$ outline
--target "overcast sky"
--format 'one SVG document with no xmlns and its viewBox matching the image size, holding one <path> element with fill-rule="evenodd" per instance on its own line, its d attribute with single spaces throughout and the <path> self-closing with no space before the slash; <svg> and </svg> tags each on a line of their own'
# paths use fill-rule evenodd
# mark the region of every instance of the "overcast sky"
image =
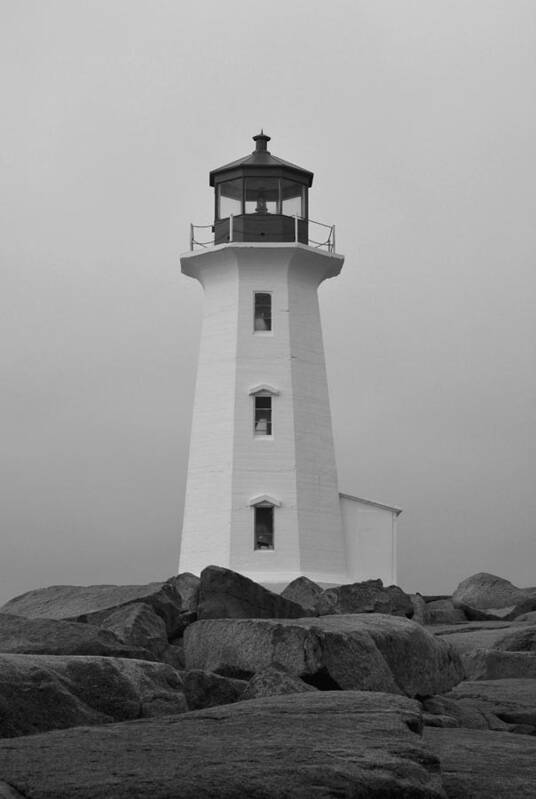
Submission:
<svg viewBox="0 0 536 799">
<path fill-rule="evenodd" d="M 336 224 L 338 250 L 347 256 L 342 276 L 323 285 L 320 295 L 340 485 L 343 491 L 401 506 L 398 571 L 402 588 L 430 593 L 451 592 L 462 578 L 476 571 L 492 571 L 523 585 L 536 585 L 535 399 L 536 209 L 536 2 L 530 0 L 273 0 L 268 3 L 152 0 L 0 0 L 1 165 L 0 435 L 0 601 L 37 586 L 59 583 L 147 582 L 176 572 L 202 302 L 200 285 L 181 275 L 177 255 L 188 248 L 188 223 L 210 223 L 213 206 L 208 170 L 249 153 L 261 125 L 272 136 L 271 151 L 316 173 L 309 206 L 312 218 Z"/>
</svg>

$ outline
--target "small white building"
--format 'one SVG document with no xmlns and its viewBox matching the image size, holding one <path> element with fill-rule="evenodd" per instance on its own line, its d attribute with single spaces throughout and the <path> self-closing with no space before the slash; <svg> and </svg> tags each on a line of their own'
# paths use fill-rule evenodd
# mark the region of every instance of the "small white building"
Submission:
<svg viewBox="0 0 536 799">
<path fill-rule="evenodd" d="M 282 584 L 302 575 L 321 583 L 334 584 L 379 577 L 387 584 L 396 582 L 396 521 L 400 509 L 339 493 L 317 291 L 322 281 L 338 275 L 345 259 L 335 252 L 334 227 L 324 226 L 324 247 L 311 242 L 307 195 L 314 176 L 310 172 L 271 155 L 267 149 L 268 135 L 255 135 L 256 148 L 253 154 L 211 172 L 210 182 L 215 188 L 214 242 L 197 249 L 192 228 L 191 251 L 180 258 L 183 273 L 198 280 L 204 288 L 205 300 L 192 426 L 179 570 L 198 573 L 207 565 L 216 564 L 238 571 L 263 584 Z"/>
<path fill-rule="evenodd" d="M 346 494 L 340 492 L 339 496 L 345 540 L 347 563 L 347 578 L 350 583 L 374 578 L 381 578 L 385 585 L 397 584 L 397 521 L 402 509 L 398 507 Z"/>
</svg>

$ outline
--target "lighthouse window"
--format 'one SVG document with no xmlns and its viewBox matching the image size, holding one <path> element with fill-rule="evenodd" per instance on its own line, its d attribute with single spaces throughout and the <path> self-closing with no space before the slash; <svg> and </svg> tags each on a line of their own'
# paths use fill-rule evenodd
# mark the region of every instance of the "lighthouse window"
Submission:
<svg viewBox="0 0 536 799">
<path fill-rule="evenodd" d="M 277 214 L 279 202 L 279 180 L 276 178 L 247 178 L 245 184 L 245 214 Z"/>
<path fill-rule="evenodd" d="M 272 396 L 260 394 L 255 396 L 254 401 L 255 405 L 254 416 L 254 430 L 255 436 L 272 436 Z"/>
<path fill-rule="evenodd" d="M 272 327 L 272 297 L 270 293 L 264 293 L 256 292 L 254 296 L 254 329 L 256 332 L 261 331 L 271 331 Z"/>
<path fill-rule="evenodd" d="M 218 200 L 217 215 L 218 219 L 228 218 L 231 214 L 238 215 L 242 213 L 242 180 L 237 179 L 221 183 L 218 187 Z"/>
<path fill-rule="evenodd" d="M 261 505 L 254 508 L 254 546 L 255 550 L 274 550 L 274 510 L 273 506 L 265 506 Z"/>
<path fill-rule="evenodd" d="M 302 218 L 305 217 L 305 186 L 294 181 L 281 179 L 282 215 L 292 216 L 297 215 Z"/>
</svg>

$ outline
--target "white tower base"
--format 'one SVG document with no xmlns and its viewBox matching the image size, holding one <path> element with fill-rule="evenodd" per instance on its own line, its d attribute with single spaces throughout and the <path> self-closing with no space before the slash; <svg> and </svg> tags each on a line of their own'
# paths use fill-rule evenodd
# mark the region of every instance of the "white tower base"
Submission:
<svg viewBox="0 0 536 799">
<path fill-rule="evenodd" d="M 347 579 L 346 547 L 340 507 L 317 292 L 320 282 L 340 272 L 344 258 L 300 244 L 262 243 L 232 243 L 186 254 L 181 258 L 182 272 L 200 281 L 206 295 L 196 387 L 179 570 L 198 573 L 210 563 L 230 568 L 262 583 L 286 583 L 302 574 L 321 583 L 342 583 Z M 273 507 L 273 548 L 255 548 L 255 507 Z M 255 395 L 272 396 L 272 435 L 255 435 Z M 254 293 L 270 293 L 272 306 L 272 330 L 254 330 Z"/>
</svg>

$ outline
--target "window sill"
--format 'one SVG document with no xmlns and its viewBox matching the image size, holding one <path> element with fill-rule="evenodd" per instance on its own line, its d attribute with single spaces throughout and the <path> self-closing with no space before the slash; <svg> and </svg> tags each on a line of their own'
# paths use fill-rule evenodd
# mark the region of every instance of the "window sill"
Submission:
<svg viewBox="0 0 536 799">
<path fill-rule="evenodd" d="M 272 441 L 274 440 L 274 436 L 272 435 L 254 434 L 254 440 L 257 441 L 261 441 L 265 440 Z"/>
<path fill-rule="evenodd" d="M 253 333 L 254 336 L 266 337 L 270 337 L 274 335 L 273 331 L 263 330 L 254 330 Z"/>
</svg>

